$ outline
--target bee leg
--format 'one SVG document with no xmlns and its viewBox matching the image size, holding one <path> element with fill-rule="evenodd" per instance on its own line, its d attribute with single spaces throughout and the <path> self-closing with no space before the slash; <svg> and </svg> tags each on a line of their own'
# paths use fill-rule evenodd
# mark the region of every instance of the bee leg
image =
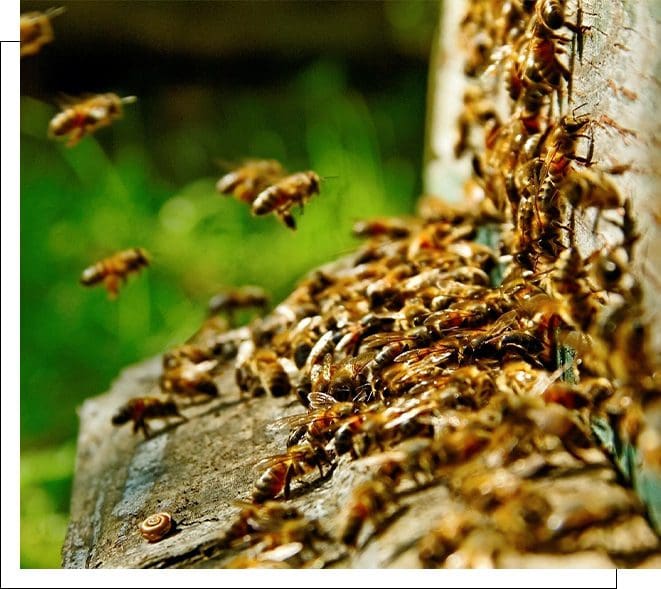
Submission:
<svg viewBox="0 0 661 589">
<path fill-rule="evenodd" d="M 291 483 L 294 473 L 294 468 L 290 465 L 287 470 L 285 477 L 283 494 L 285 499 L 289 499 L 290 493 L 290 487 Z"/>
<path fill-rule="evenodd" d="M 119 288 L 119 278 L 114 274 L 110 274 L 104 278 L 104 285 L 107 290 L 109 294 L 109 299 L 113 300 L 117 297 Z"/>
<path fill-rule="evenodd" d="M 68 142 L 67 143 L 67 147 L 73 147 L 78 144 L 79 141 L 83 138 L 84 134 L 84 128 L 76 128 L 71 134 Z"/>
<path fill-rule="evenodd" d="M 295 219 L 289 210 L 278 211 L 277 215 L 281 220 L 289 229 L 294 230 L 297 228 Z"/>
</svg>

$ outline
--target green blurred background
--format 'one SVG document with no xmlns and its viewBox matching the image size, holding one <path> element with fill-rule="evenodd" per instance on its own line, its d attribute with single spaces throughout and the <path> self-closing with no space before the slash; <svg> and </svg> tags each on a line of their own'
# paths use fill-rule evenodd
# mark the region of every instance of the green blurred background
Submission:
<svg viewBox="0 0 661 589">
<path fill-rule="evenodd" d="M 77 424 L 76 408 L 84 399 L 104 392 L 123 367 L 160 353 L 190 336 L 201 323 L 209 297 L 228 285 L 257 284 L 267 288 L 276 304 L 308 270 L 354 248 L 350 227 L 357 218 L 411 213 L 420 190 L 428 59 L 438 8 L 437 2 L 57 2 L 67 10 L 52 22 L 57 40 L 21 64 L 21 567 L 60 567 L 60 549 L 66 530 L 74 464 Z M 299 231 L 291 232 L 273 218 L 252 218 L 246 205 L 215 193 L 214 184 L 223 171 L 218 161 L 237 161 L 249 157 L 276 158 L 290 170 L 314 169 L 324 178 L 321 194 L 297 215 Z M 110 91 L 138 96 L 138 103 L 127 106 L 124 118 L 71 149 L 47 139 L 46 130 L 59 95 Z M 110 301 L 102 288 L 85 289 L 77 283 L 83 268 L 108 254 L 138 245 L 152 253 L 153 264 L 145 273 L 131 278 L 116 301 Z M 47 10 L 53 2 L 24 1 L 20 11 Z"/>
</svg>

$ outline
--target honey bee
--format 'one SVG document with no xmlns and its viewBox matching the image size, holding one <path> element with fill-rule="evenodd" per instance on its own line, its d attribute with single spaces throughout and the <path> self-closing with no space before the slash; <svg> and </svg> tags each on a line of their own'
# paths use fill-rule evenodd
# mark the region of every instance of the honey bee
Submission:
<svg viewBox="0 0 661 589">
<path fill-rule="evenodd" d="M 289 498 L 291 481 L 296 477 L 306 474 L 315 468 L 319 469 L 320 477 L 324 477 L 323 465 L 331 465 L 332 461 L 330 456 L 322 446 L 316 444 L 306 443 L 299 445 L 293 446 L 284 454 L 268 458 L 259 463 L 267 468 L 256 483 L 252 496 L 253 502 L 260 503 L 274 498 L 282 492 L 286 500 Z"/>
<path fill-rule="evenodd" d="M 83 271 L 80 281 L 84 286 L 92 286 L 101 283 L 103 283 L 109 294 L 109 298 L 114 299 L 118 294 L 119 288 L 122 281 L 126 281 L 128 275 L 134 272 L 138 272 L 144 267 L 148 266 L 150 262 L 149 254 L 143 248 L 132 248 L 132 249 L 121 251 L 90 266 Z"/>
<path fill-rule="evenodd" d="M 346 545 L 355 546 L 359 536 L 366 523 L 371 521 L 377 531 L 392 511 L 396 498 L 392 490 L 392 486 L 388 480 L 379 478 L 374 480 L 363 483 L 354 489 L 340 536 L 341 541 Z"/>
<path fill-rule="evenodd" d="M 275 397 L 286 396 L 291 390 L 291 382 L 288 374 L 277 355 L 273 351 L 265 349 L 259 349 L 253 355 L 242 361 L 237 361 L 236 372 L 236 381 L 239 388 L 242 392 L 247 392 L 254 396 L 261 396 L 269 392 Z"/>
<path fill-rule="evenodd" d="M 384 237 L 392 239 L 398 239 L 408 237 L 411 231 L 410 226 L 403 219 L 395 218 L 381 218 L 362 221 L 358 221 L 353 225 L 352 232 L 355 237 L 365 238 Z"/>
<path fill-rule="evenodd" d="M 458 512 L 451 512 L 443 517 L 418 543 L 418 556 L 423 566 L 427 568 L 433 568 L 442 565 L 448 556 L 457 549 L 462 539 L 478 526 L 485 524 L 484 517 L 474 510 Z"/>
<path fill-rule="evenodd" d="M 142 430 L 147 439 L 152 435 L 147 420 L 160 418 L 177 417 L 185 421 L 187 418 L 179 413 L 178 405 L 172 400 L 164 401 L 155 397 L 140 397 L 131 399 L 124 405 L 120 407 L 116 414 L 112 417 L 112 425 L 119 426 L 124 424 L 129 421 L 133 421 L 133 432 L 137 433 L 138 430 Z"/>
<path fill-rule="evenodd" d="M 293 174 L 281 179 L 258 194 L 252 204 L 252 211 L 254 215 L 260 216 L 273 212 L 292 230 L 296 230 L 296 223 L 290 211 L 293 206 L 298 205 L 302 208 L 313 195 L 319 193 L 320 179 L 314 171 L 306 171 Z"/>
<path fill-rule="evenodd" d="M 41 47 L 53 41 L 54 37 L 52 26 L 50 22 L 52 18 L 61 14 L 66 10 L 62 7 L 49 9 L 45 12 L 30 12 L 22 14 L 20 18 L 20 56 L 23 57 L 33 55 L 39 52 Z"/>
<path fill-rule="evenodd" d="M 216 185 L 216 190 L 223 194 L 232 194 L 240 201 L 252 204 L 256 197 L 264 190 L 278 181 L 285 175 L 285 171 L 279 162 L 275 160 L 249 160 L 245 164 L 220 178 Z"/>
<path fill-rule="evenodd" d="M 269 296 L 261 287 L 255 286 L 244 286 L 239 288 L 219 293 L 212 297 L 208 303 L 208 310 L 210 315 L 215 315 L 223 312 L 227 312 L 231 323 L 232 321 L 234 312 L 239 309 L 250 308 L 256 308 L 263 310 L 268 306 L 269 300 Z"/>
<path fill-rule="evenodd" d="M 113 93 L 104 93 L 80 99 L 66 99 L 62 112 L 54 116 L 49 125 L 49 134 L 52 138 L 59 139 L 68 137 L 67 147 L 73 147 L 85 136 L 90 134 L 102 127 L 110 125 L 113 120 L 122 117 L 123 105 L 133 103 L 138 99 L 134 96 L 130 96 L 121 98 Z"/>
<path fill-rule="evenodd" d="M 343 420 L 357 411 L 359 406 L 351 402 L 338 402 L 327 394 L 314 392 L 309 394 L 309 412 L 294 415 L 283 418 L 281 422 L 293 428 L 288 445 L 290 446 L 298 442 L 306 436 L 319 443 L 325 443 Z"/>
<path fill-rule="evenodd" d="M 187 359 L 177 362 L 175 366 L 172 366 L 172 358 L 170 358 L 170 364 L 160 378 L 160 387 L 163 392 L 191 396 L 195 396 L 201 394 L 211 397 L 215 397 L 219 394 L 218 389 L 210 373 L 218 364 L 217 360 L 206 360 L 196 363 Z"/>
</svg>

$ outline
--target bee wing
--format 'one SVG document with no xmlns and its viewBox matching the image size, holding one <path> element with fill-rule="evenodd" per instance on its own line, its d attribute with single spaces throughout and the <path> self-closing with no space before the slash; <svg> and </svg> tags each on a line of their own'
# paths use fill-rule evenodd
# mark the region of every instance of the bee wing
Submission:
<svg viewBox="0 0 661 589">
<path fill-rule="evenodd" d="M 297 427 L 308 424 L 315 419 L 315 412 L 304 412 L 282 417 L 274 421 L 272 425 L 278 428 L 285 427 L 283 426 Z"/>
<path fill-rule="evenodd" d="M 372 334 L 363 340 L 361 348 L 365 350 L 372 350 L 376 348 L 380 348 L 385 346 L 388 344 L 403 340 L 407 337 L 404 333 L 400 332 L 391 333 L 390 331 L 385 333 Z"/>
<path fill-rule="evenodd" d="M 63 110 L 64 110 L 85 99 L 85 96 L 75 96 L 60 92 L 57 95 L 55 99 L 56 104 Z"/>
<path fill-rule="evenodd" d="M 402 462 L 408 457 L 404 451 L 392 450 L 391 451 L 383 452 L 377 455 L 360 458 L 354 461 L 355 464 L 361 464 L 365 466 L 379 466 L 391 462 Z"/>
<path fill-rule="evenodd" d="M 292 460 L 292 455 L 291 451 L 286 453 L 277 455 L 274 455 L 257 460 L 254 464 L 256 467 L 265 469 Z"/>
<path fill-rule="evenodd" d="M 319 409 L 337 403 L 337 399 L 330 395 L 326 393 L 320 392 L 311 392 L 308 396 L 310 403 L 310 407 L 314 409 Z"/>
<path fill-rule="evenodd" d="M 280 545 L 270 550 L 263 552 L 257 556 L 257 560 L 262 561 L 270 561 L 281 562 L 286 560 L 299 553 L 303 548 L 303 544 L 299 542 L 292 542 Z"/>
</svg>

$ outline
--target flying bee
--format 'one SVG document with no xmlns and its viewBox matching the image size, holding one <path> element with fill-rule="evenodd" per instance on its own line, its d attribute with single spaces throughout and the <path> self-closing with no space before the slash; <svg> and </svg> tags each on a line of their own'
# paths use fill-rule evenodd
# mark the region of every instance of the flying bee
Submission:
<svg viewBox="0 0 661 589">
<path fill-rule="evenodd" d="M 191 396 L 202 394 L 212 398 L 218 396 L 218 389 L 210 373 L 218 364 L 218 360 L 207 360 L 196 363 L 189 360 L 185 359 L 174 366 L 169 366 L 162 374 L 160 380 L 160 387 L 163 392 Z"/>
<path fill-rule="evenodd" d="M 122 281 L 126 281 L 128 275 L 134 272 L 138 272 L 144 267 L 148 266 L 150 262 L 149 254 L 143 248 L 132 248 L 132 249 L 121 251 L 90 266 L 84 270 L 79 281 L 86 286 L 91 286 L 99 283 L 103 283 L 109 294 L 109 298 L 114 299 L 118 295 L 119 287 Z"/>
<path fill-rule="evenodd" d="M 293 206 L 298 205 L 302 208 L 313 195 L 319 193 L 321 178 L 313 171 L 306 171 L 293 174 L 281 179 L 258 194 L 252 204 L 252 213 L 259 216 L 273 212 L 292 230 L 296 230 L 296 223 L 290 211 Z"/>
<path fill-rule="evenodd" d="M 322 478 L 324 476 L 323 465 L 332 465 L 332 458 L 321 445 L 307 443 L 290 447 L 286 453 L 268 458 L 259 463 L 267 468 L 256 483 L 252 497 L 254 502 L 259 503 L 276 497 L 281 491 L 286 499 L 289 499 L 291 481 L 296 477 L 306 474 L 317 467 Z"/>
<path fill-rule="evenodd" d="M 226 311 L 231 322 L 232 322 L 235 311 L 239 309 L 256 308 L 262 311 L 268 306 L 269 301 L 269 297 L 265 290 L 258 286 L 247 285 L 234 289 L 216 294 L 208 301 L 208 311 L 210 315 L 215 315 Z"/>
<path fill-rule="evenodd" d="M 367 522 L 371 521 L 377 530 L 386 521 L 387 517 L 392 511 L 396 498 L 392 490 L 392 486 L 389 481 L 382 479 L 377 479 L 363 483 L 354 489 L 340 536 L 342 542 L 350 546 L 355 546 L 361 531 Z"/>
<path fill-rule="evenodd" d="M 68 98 L 63 105 L 63 110 L 52 118 L 49 125 L 49 135 L 53 138 L 58 139 L 68 137 L 67 147 L 73 147 L 86 135 L 90 134 L 102 127 L 110 125 L 114 119 L 121 118 L 123 111 L 123 105 L 133 103 L 138 99 L 134 96 L 130 96 L 121 98 L 113 93 L 104 93 L 77 100 Z"/>
<path fill-rule="evenodd" d="M 37 11 L 25 13 L 20 16 L 20 56 L 23 57 L 36 54 L 40 51 L 41 47 L 53 41 L 54 37 L 52 26 L 50 22 L 52 18 L 61 14 L 66 10 L 62 7 L 57 8 L 52 8 L 43 13 Z"/>
<path fill-rule="evenodd" d="M 251 204 L 261 192 L 281 179 L 286 173 L 279 161 L 272 160 L 248 160 L 245 164 L 220 178 L 216 185 L 216 190 L 223 194 L 233 194 L 237 200 Z"/>
<path fill-rule="evenodd" d="M 124 405 L 120 407 L 116 414 L 112 417 L 112 425 L 119 426 L 124 424 L 129 421 L 133 421 L 133 432 L 137 433 L 138 430 L 142 430 L 147 439 L 152 435 L 147 420 L 160 418 L 177 417 L 183 420 L 188 420 L 185 416 L 181 415 L 175 402 L 171 400 L 165 401 L 155 397 L 140 397 L 131 399 Z"/>
</svg>

